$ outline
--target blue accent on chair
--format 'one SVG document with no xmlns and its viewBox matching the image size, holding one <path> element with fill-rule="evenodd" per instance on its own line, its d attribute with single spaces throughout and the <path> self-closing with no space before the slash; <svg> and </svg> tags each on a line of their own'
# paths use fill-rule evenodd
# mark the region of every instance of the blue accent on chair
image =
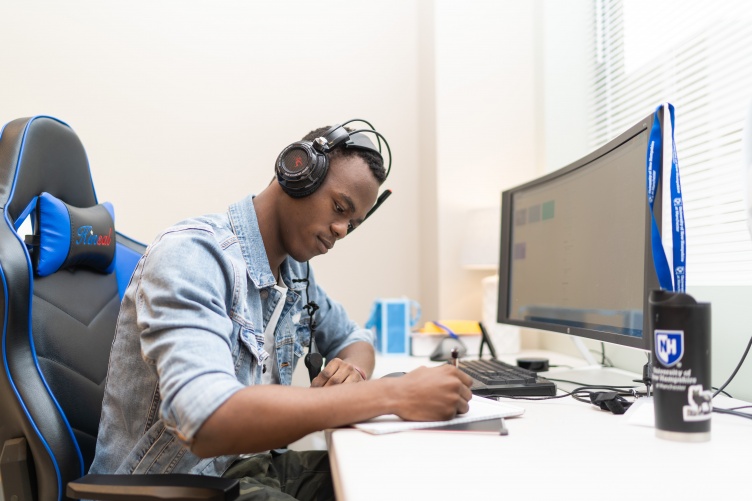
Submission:
<svg viewBox="0 0 752 501">
<path fill-rule="evenodd" d="M 62 483 L 60 475 L 60 471 L 51 449 L 28 410 L 17 388 L 9 369 L 7 357 L 6 343 L 7 323 L 7 315 L 3 318 L 2 341 L 2 346 L 3 364 L 7 378 L 13 390 L 21 405 L 22 409 L 29 421 L 31 425 L 37 434 L 44 447 L 53 459 L 55 472 L 58 486 L 58 491 L 62 493 Z M 2 281 L 4 296 L 4 306 L 6 312 L 8 308 L 8 286 L 5 275 L 0 266 L 0 278 Z M 71 437 L 73 435 L 71 430 Z"/>
<path fill-rule="evenodd" d="M 47 193 L 42 193 L 38 199 L 40 218 L 39 226 L 40 230 L 39 260 L 36 272 L 41 276 L 46 276 L 58 271 L 66 259 L 70 250 L 71 230 L 68 212 L 63 202 Z"/>
<path fill-rule="evenodd" d="M 124 294 L 134 270 L 141 257 L 141 254 L 118 242 L 117 246 L 115 262 L 115 270 L 117 281 L 119 297 L 122 301 Z"/>
<path fill-rule="evenodd" d="M 14 226 L 15 230 L 18 231 L 23 222 L 36 207 L 38 199 L 38 197 L 34 197 L 21 214 L 17 217 Z"/>
</svg>

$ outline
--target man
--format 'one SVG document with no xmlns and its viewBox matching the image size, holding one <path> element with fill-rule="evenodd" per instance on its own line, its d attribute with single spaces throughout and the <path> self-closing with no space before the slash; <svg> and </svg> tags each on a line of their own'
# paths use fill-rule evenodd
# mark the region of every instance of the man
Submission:
<svg viewBox="0 0 752 501">
<path fill-rule="evenodd" d="M 402 377 L 366 381 L 375 366 L 371 333 L 349 320 L 341 305 L 330 299 L 316 283 L 307 261 L 328 251 L 366 218 L 386 174 L 380 153 L 363 133 L 352 134 L 337 126 L 319 129 L 287 148 L 277 161 L 277 180 L 255 197 L 250 196 L 231 206 L 226 214 L 214 214 L 184 221 L 166 230 L 149 246 L 134 272 L 122 303 L 110 360 L 93 473 L 189 473 L 243 477 L 241 486 L 251 500 L 255 494 L 290 500 L 282 491 L 297 497 L 332 496 L 326 452 L 277 454 L 274 450 L 313 432 L 392 413 L 409 420 L 441 420 L 468 411 L 470 378 L 453 367 L 421 368 Z M 313 322 L 316 345 L 329 362 L 308 388 L 289 387 L 295 363 L 309 344 Z M 293 163 L 317 167 L 316 160 L 329 166 L 306 177 L 286 169 Z"/>
</svg>

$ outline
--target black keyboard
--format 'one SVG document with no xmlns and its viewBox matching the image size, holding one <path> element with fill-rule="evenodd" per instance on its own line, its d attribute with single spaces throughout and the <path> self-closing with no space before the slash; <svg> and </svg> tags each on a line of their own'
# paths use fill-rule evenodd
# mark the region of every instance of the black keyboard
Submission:
<svg viewBox="0 0 752 501">
<path fill-rule="evenodd" d="M 556 387 L 554 383 L 538 376 L 536 372 L 527 370 L 495 359 L 481 360 L 460 361 L 459 369 L 471 376 L 474 380 L 471 389 L 473 393 L 482 396 L 556 396 Z"/>
</svg>

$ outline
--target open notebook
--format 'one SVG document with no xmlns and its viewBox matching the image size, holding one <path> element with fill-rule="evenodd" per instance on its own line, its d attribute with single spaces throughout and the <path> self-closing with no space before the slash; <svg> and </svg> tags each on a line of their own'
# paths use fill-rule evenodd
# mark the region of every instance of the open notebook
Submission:
<svg viewBox="0 0 752 501">
<path fill-rule="evenodd" d="M 353 425 L 356 428 L 374 434 L 382 434 L 403 431 L 436 428 L 485 420 L 519 416 L 524 413 L 524 409 L 520 407 L 474 395 L 469 403 L 470 407 L 467 413 L 459 415 L 452 420 L 423 422 L 415 421 L 405 421 L 395 415 L 386 415 Z"/>
</svg>

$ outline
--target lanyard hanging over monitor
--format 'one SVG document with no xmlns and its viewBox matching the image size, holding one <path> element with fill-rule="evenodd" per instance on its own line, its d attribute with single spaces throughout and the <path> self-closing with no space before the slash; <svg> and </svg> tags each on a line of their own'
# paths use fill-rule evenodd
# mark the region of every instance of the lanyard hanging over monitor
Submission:
<svg viewBox="0 0 752 501">
<path fill-rule="evenodd" d="M 675 125 L 674 105 L 666 103 L 669 112 L 671 128 L 671 166 L 670 183 L 672 222 L 673 261 L 673 274 L 668 262 L 656 221 L 653 209 L 658 182 L 661 177 L 663 127 L 660 118 L 660 112 L 664 105 L 658 106 L 655 111 L 652 129 L 650 133 L 647 154 L 647 189 L 650 208 L 652 229 L 651 238 L 652 254 L 656 271 L 661 288 L 669 291 L 684 292 L 686 288 L 686 244 L 682 193 L 674 133 Z"/>
</svg>

